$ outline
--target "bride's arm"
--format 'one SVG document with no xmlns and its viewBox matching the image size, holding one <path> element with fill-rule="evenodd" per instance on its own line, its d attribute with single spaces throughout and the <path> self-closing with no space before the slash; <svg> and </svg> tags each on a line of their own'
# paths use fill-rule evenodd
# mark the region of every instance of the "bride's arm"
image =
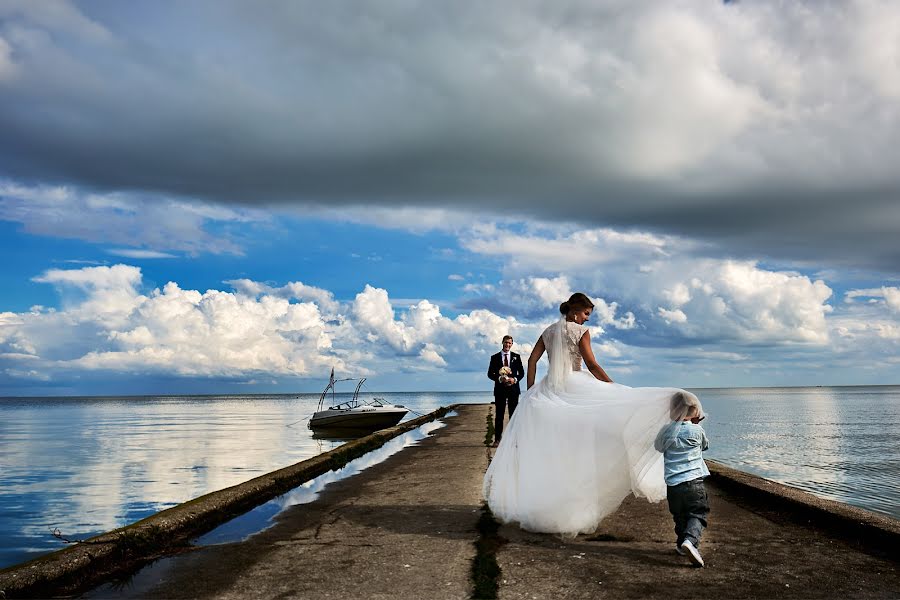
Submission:
<svg viewBox="0 0 900 600">
<path fill-rule="evenodd" d="M 526 389 L 530 389 L 534 385 L 536 373 L 536 367 L 537 363 L 545 351 L 545 345 L 541 336 L 535 345 L 528 359 L 527 380 L 526 379 L 527 385 Z"/>
<path fill-rule="evenodd" d="M 613 383 L 612 379 L 608 376 L 601 366 L 597 362 L 594 356 L 590 342 L 589 332 L 586 331 L 579 341 L 579 348 L 585 363 L 589 371 L 594 375 L 596 379 L 607 382 Z"/>
</svg>

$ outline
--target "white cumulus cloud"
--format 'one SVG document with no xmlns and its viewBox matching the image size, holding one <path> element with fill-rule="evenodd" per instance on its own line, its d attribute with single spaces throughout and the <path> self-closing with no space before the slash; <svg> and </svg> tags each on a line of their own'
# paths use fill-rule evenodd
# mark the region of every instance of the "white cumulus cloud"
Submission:
<svg viewBox="0 0 900 600">
<path fill-rule="evenodd" d="M 83 371 L 106 371 L 123 374 L 236 379 L 250 379 L 262 376 L 316 377 L 334 366 L 339 373 L 358 375 L 402 371 L 454 370 L 468 371 L 484 362 L 505 334 L 522 335 L 525 349 L 537 336 L 540 327 L 479 309 L 450 318 L 442 314 L 438 304 L 421 299 L 398 310 L 386 290 L 368 285 L 350 303 L 337 302 L 327 290 L 293 281 L 280 287 L 244 279 L 229 282 L 235 291 L 184 289 L 175 282 L 144 291 L 140 268 L 121 265 L 49 270 L 33 280 L 56 286 L 66 301 L 59 310 L 36 307 L 28 313 L 0 312 L 0 371 L 22 380 L 30 369 L 49 378 L 64 372 L 69 377 Z"/>
<path fill-rule="evenodd" d="M 485 302 L 491 298 L 506 305 L 549 309 L 573 291 L 582 291 L 596 299 L 595 322 L 642 335 L 642 344 L 668 346 L 678 338 L 701 340 L 712 339 L 743 343 L 801 343 L 824 344 L 829 340 L 826 316 L 833 308 L 827 303 L 833 292 L 824 282 L 792 271 L 762 269 L 757 262 L 702 256 L 709 249 L 679 238 L 639 232 L 623 233 L 608 229 L 576 229 L 570 226 L 539 232 L 518 233 L 507 228 L 486 228 L 470 233 L 460 241 L 472 252 L 502 259 L 505 273 L 525 275 L 521 278 L 504 280 L 498 289 L 470 290 Z"/>
</svg>

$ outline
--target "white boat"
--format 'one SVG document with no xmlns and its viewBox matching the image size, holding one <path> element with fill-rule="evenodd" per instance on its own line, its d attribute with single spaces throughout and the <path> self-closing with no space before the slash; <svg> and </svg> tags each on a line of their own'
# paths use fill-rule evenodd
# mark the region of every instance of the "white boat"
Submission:
<svg viewBox="0 0 900 600">
<path fill-rule="evenodd" d="M 329 383 L 320 397 L 317 410 L 310 419 L 308 427 L 314 430 L 357 430 L 373 431 L 397 425 L 409 410 L 401 405 L 395 405 L 385 402 L 383 398 L 374 398 L 369 402 L 363 402 L 359 400 L 359 392 L 366 378 L 359 379 L 354 392 L 352 399 L 323 409 L 330 390 L 334 401 L 334 384 L 338 381 L 349 381 L 353 379 L 334 380 L 333 373 Z"/>
</svg>

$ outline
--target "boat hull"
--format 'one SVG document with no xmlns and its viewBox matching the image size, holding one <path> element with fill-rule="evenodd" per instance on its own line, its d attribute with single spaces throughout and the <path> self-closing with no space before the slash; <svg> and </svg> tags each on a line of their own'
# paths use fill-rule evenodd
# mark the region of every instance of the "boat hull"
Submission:
<svg viewBox="0 0 900 600">
<path fill-rule="evenodd" d="M 378 430 L 396 425 L 405 416 L 408 411 L 404 409 L 392 409 L 364 410 L 357 409 L 343 410 L 326 410 L 315 413 L 310 420 L 309 429 L 348 430 Z"/>
</svg>

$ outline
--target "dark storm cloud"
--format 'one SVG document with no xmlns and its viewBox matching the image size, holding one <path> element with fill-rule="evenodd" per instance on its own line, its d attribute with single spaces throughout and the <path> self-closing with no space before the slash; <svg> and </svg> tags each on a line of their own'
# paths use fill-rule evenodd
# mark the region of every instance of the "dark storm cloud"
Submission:
<svg viewBox="0 0 900 600">
<path fill-rule="evenodd" d="M 60 183 L 98 191 L 127 191 L 248 204 L 286 203 L 446 207 L 654 229 L 725 243 L 733 253 L 891 269 L 900 263 L 896 141 L 900 128 L 900 70 L 892 57 L 900 53 L 900 21 L 893 3 L 837 4 L 825 10 L 820 3 L 596 2 L 423 3 L 395 2 L 146 3 L 90 2 L 73 6 L 9 1 L 0 3 L 0 177 L 23 183 Z"/>
</svg>

